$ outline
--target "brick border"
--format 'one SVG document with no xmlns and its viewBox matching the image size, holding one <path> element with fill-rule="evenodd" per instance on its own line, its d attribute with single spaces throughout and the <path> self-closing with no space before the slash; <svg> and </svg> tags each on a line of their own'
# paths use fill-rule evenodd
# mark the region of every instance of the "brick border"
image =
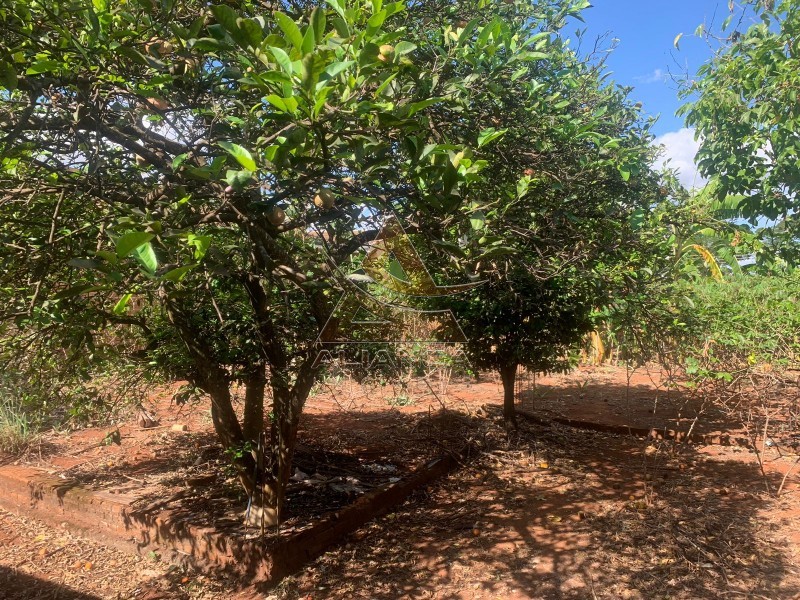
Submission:
<svg viewBox="0 0 800 600">
<path fill-rule="evenodd" d="M 173 562 L 187 562 L 208 573 L 225 573 L 238 576 L 249 582 L 275 582 L 299 569 L 349 533 L 390 510 L 404 500 L 414 491 L 427 485 L 456 468 L 468 453 L 467 449 L 456 455 L 444 455 L 418 466 L 411 474 L 397 482 L 379 487 L 360 497 L 351 504 L 322 518 L 310 527 L 266 547 L 257 540 L 243 541 L 231 538 L 211 528 L 197 526 L 168 510 L 135 509 L 132 505 L 132 498 L 82 488 L 73 482 L 44 474 L 34 468 L 15 466 L 0 466 L 0 506 L 21 515 L 31 516 L 56 526 L 64 526 L 73 531 L 128 552 L 159 552 L 164 559 Z"/>
</svg>

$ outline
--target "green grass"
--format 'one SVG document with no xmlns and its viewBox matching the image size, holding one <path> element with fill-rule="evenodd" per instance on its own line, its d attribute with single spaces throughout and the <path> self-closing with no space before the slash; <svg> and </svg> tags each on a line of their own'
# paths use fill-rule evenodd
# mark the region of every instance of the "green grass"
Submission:
<svg viewBox="0 0 800 600">
<path fill-rule="evenodd" d="M 20 405 L 9 399 L 0 398 L 0 451 L 15 454 L 20 453 L 28 444 L 32 436 L 32 432 L 29 419 Z"/>
</svg>

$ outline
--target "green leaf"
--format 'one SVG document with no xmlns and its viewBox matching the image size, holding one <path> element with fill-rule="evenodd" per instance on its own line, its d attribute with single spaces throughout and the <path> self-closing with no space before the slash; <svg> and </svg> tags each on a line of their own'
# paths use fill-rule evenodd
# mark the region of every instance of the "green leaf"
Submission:
<svg viewBox="0 0 800 600">
<path fill-rule="evenodd" d="M 113 265 L 118 264 L 118 258 L 116 253 L 105 250 L 99 250 L 96 252 L 96 256 L 108 262 Z"/>
<path fill-rule="evenodd" d="M 183 163 L 188 157 L 188 153 L 183 153 L 176 156 L 175 157 L 172 162 L 172 170 L 177 171 Z"/>
<path fill-rule="evenodd" d="M 116 251 L 118 258 L 123 258 L 129 255 L 138 248 L 149 242 L 156 236 L 152 233 L 146 232 L 129 232 L 120 237 L 116 242 Z"/>
<path fill-rule="evenodd" d="M 297 24 L 289 17 L 283 13 L 276 11 L 274 14 L 277 24 L 284 33 L 288 42 L 298 50 L 302 50 L 303 36 Z"/>
<path fill-rule="evenodd" d="M 304 55 L 311 53 L 313 51 L 316 44 L 316 39 L 314 29 L 310 24 L 306 29 L 305 34 L 302 41 L 301 52 Z"/>
<path fill-rule="evenodd" d="M 376 90 L 374 95 L 376 98 L 382 94 L 382 93 L 393 80 L 399 75 L 399 71 L 395 71 L 389 75 L 379 86 Z"/>
<path fill-rule="evenodd" d="M 218 145 L 227 151 L 230 155 L 234 157 L 241 166 L 250 171 L 256 171 L 258 167 L 250 152 L 245 148 L 237 144 L 229 142 L 219 142 Z"/>
<path fill-rule="evenodd" d="M 433 239 L 432 242 L 435 245 L 445 249 L 447 251 L 452 255 L 463 259 L 467 258 L 467 254 L 456 244 L 451 242 L 440 240 Z"/>
<path fill-rule="evenodd" d="M 246 41 L 253 48 L 259 48 L 263 38 L 263 30 L 260 24 L 256 21 L 252 19 L 241 19 L 237 21 L 240 31 L 241 31 L 242 41 Z"/>
<path fill-rule="evenodd" d="M 318 116 L 321 112 L 324 107 L 328 97 L 333 88 L 329 87 L 322 87 L 317 93 L 314 107 L 313 112 L 314 117 Z"/>
<path fill-rule="evenodd" d="M 441 102 L 446 99 L 443 97 L 434 97 L 436 98 L 431 98 L 418 102 L 413 103 L 409 105 L 408 115 L 409 117 L 422 110 L 430 106 Z"/>
<path fill-rule="evenodd" d="M 683 33 L 679 33 L 674 39 L 673 44 L 676 49 L 679 49 L 679 42 L 683 35 Z"/>
<path fill-rule="evenodd" d="M 252 181 L 253 172 L 249 170 L 241 170 L 237 171 L 231 170 L 226 171 L 226 182 L 233 187 L 237 189 L 241 189 Z"/>
<path fill-rule="evenodd" d="M 145 65 L 145 66 L 149 64 L 147 58 L 140 52 L 133 48 L 123 45 L 116 48 L 115 52 L 124 56 L 130 59 L 135 63 L 141 65 Z"/>
<path fill-rule="evenodd" d="M 644 223 L 646 214 L 642 208 L 637 209 L 630 215 L 629 220 L 631 228 L 635 231 L 639 231 Z"/>
<path fill-rule="evenodd" d="M 334 62 L 330 64 L 326 67 L 324 72 L 326 76 L 325 80 L 332 79 L 355 63 L 355 61 L 351 60 L 344 61 Z"/>
<path fill-rule="evenodd" d="M 298 105 L 297 101 L 293 97 L 283 98 L 274 94 L 272 94 L 266 97 L 267 101 L 280 111 L 293 114 L 296 110 Z"/>
<path fill-rule="evenodd" d="M 87 292 L 103 290 L 107 286 L 100 286 L 92 284 L 83 284 L 58 292 L 51 297 L 52 300 L 58 300 L 65 299 L 77 296 Z"/>
<path fill-rule="evenodd" d="M 313 96 L 313 92 L 320 75 L 324 71 L 325 65 L 324 59 L 318 53 L 309 53 L 301 60 L 302 70 L 301 80 L 303 88 Z"/>
<path fill-rule="evenodd" d="M 171 270 L 162 275 L 160 279 L 176 283 L 183 279 L 185 275 L 198 266 L 198 264 L 189 264 Z"/>
<path fill-rule="evenodd" d="M 380 28 L 383 24 L 388 15 L 387 11 L 384 9 L 371 16 L 367 23 L 367 34 L 371 36 L 375 34 Z"/>
<path fill-rule="evenodd" d="M 351 33 L 346 21 L 343 18 L 337 17 L 332 21 L 337 34 L 340 38 L 346 39 L 350 37 Z"/>
<path fill-rule="evenodd" d="M 123 295 L 120 299 L 115 305 L 111 311 L 115 314 L 120 315 L 124 313 L 132 297 L 132 293 L 128 293 Z"/>
<path fill-rule="evenodd" d="M 334 8 L 334 9 L 341 18 L 346 21 L 346 16 L 343 5 L 338 0 L 326 0 L 327 4 Z"/>
<path fill-rule="evenodd" d="M 401 41 L 396 44 L 394 52 L 396 56 L 401 56 L 409 53 L 414 51 L 417 47 L 416 45 L 410 42 L 406 41 Z"/>
<path fill-rule="evenodd" d="M 210 9 L 217 21 L 232 37 L 238 41 L 241 39 L 241 35 L 240 28 L 237 22 L 239 16 L 232 8 L 222 5 L 217 5 L 215 6 L 211 6 Z"/>
<path fill-rule="evenodd" d="M 269 49 L 278 64 L 285 73 L 289 75 L 293 74 L 292 62 L 287 53 L 283 50 L 279 48 L 270 46 Z"/>
<path fill-rule="evenodd" d="M 535 48 L 539 48 L 548 43 L 548 38 L 551 34 L 546 31 L 542 32 L 538 32 L 526 40 L 520 47 L 527 47 L 533 44 Z"/>
<path fill-rule="evenodd" d="M 41 59 L 32 63 L 30 67 L 26 70 L 26 74 L 33 75 L 54 71 L 60 67 L 60 63 L 56 61 L 48 59 Z"/>
<path fill-rule="evenodd" d="M 199 261 L 202 260 L 211 245 L 212 240 L 210 236 L 206 236 L 191 234 L 187 234 L 187 243 L 194 248 L 194 258 Z"/>
<path fill-rule="evenodd" d="M 100 32 L 100 23 L 96 13 L 91 5 L 87 9 L 89 21 L 91 25 L 94 39 L 96 40 L 97 37 Z"/>
<path fill-rule="evenodd" d="M 526 175 L 518 180 L 516 187 L 517 198 L 521 198 L 527 193 L 530 186 L 531 178 Z"/>
<path fill-rule="evenodd" d="M 507 129 L 497 130 L 494 128 L 487 128 L 479 133 L 478 138 L 478 147 L 482 147 L 499 138 L 503 136 L 507 131 Z"/>
<path fill-rule="evenodd" d="M 516 60 L 535 61 L 542 60 L 550 58 L 550 54 L 538 51 L 521 52 Z"/>
<path fill-rule="evenodd" d="M 182 36 L 184 39 L 188 39 L 197 38 L 201 31 L 205 23 L 205 15 L 201 14 L 192 23 L 188 30 L 188 35 Z"/>
<path fill-rule="evenodd" d="M 197 39 L 190 46 L 193 51 L 200 52 L 216 52 L 224 47 L 223 43 L 214 38 L 205 37 Z"/>
<path fill-rule="evenodd" d="M 479 19 L 473 19 L 464 27 L 462 31 L 459 35 L 457 40 L 457 44 L 463 45 L 473 33 L 479 24 Z"/>
<path fill-rule="evenodd" d="M 624 165 L 619 167 L 618 166 L 618 170 L 623 180 L 623 181 L 627 182 L 630 178 L 631 174 L 630 166 Z"/>
<path fill-rule="evenodd" d="M 310 25 L 314 32 L 315 39 L 317 44 L 321 43 L 325 35 L 326 23 L 326 19 L 325 10 L 318 6 L 312 10 L 310 21 Z"/>
<path fill-rule="evenodd" d="M 211 179 L 211 169 L 207 166 L 202 167 L 188 167 L 187 172 L 193 177 L 200 180 L 206 180 L 206 181 Z"/>
<path fill-rule="evenodd" d="M 154 274 L 158 266 L 158 262 L 151 243 L 148 242 L 135 248 L 133 252 L 133 256 L 151 275 Z"/>
<path fill-rule="evenodd" d="M 11 92 L 15 91 L 18 84 L 16 71 L 14 67 L 11 63 L 4 61 L 0 61 L 0 87 L 4 88 Z"/>
</svg>

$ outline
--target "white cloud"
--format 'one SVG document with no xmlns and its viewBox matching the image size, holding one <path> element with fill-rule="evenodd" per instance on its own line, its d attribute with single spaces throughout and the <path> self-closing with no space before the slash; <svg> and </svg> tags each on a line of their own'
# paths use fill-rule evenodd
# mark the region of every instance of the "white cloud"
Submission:
<svg viewBox="0 0 800 600">
<path fill-rule="evenodd" d="M 635 77 L 636 80 L 646 84 L 661 82 L 667 81 L 668 74 L 664 70 L 657 68 L 652 73 L 643 76 Z"/>
<path fill-rule="evenodd" d="M 695 139 L 695 130 L 690 128 L 683 128 L 674 132 L 669 132 L 656 138 L 653 144 L 663 146 L 663 153 L 654 165 L 658 168 L 666 166 L 679 172 L 679 181 L 688 189 L 705 186 L 706 180 L 698 174 L 695 157 L 699 148 L 699 141 Z"/>
</svg>

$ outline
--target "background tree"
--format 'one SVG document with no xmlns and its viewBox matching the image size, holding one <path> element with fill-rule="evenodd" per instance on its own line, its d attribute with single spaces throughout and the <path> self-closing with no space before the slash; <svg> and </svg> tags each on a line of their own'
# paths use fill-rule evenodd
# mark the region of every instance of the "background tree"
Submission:
<svg viewBox="0 0 800 600">
<path fill-rule="evenodd" d="M 779 0 L 775 2 L 748 1 L 744 8 L 757 19 L 746 31 L 729 30 L 734 14 L 724 22 L 721 33 L 702 31 L 714 45 L 721 44 L 712 59 L 700 68 L 695 78 L 685 84 L 683 95 L 690 100 L 681 110 L 688 126 L 695 127 L 700 144 L 697 161 L 701 173 L 715 182 L 714 193 L 720 200 L 729 195 L 738 196 L 740 209 L 753 225 L 768 225 L 761 228 L 759 259 L 768 264 L 774 255 L 794 263 L 800 258 L 798 242 L 799 229 L 797 213 L 800 184 L 800 108 L 797 103 L 800 86 L 800 7 L 795 1 Z"/>
<path fill-rule="evenodd" d="M 678 185 L 673 185 L 670 196 L 652 207 L 649 217 L 651 228 L 663 227 L 663 232 L 672 248 L 672 271 L 674 276 L 690 279 L 709 277 L 719 282 L 731 274 L 741 274 L 743 270 L 742 264 L 752 259 L 762 245 L 754 231 L 744 220 L 740 207 L 742 196 L 726 196 L 721 199 L 717 197 L 716 183 L 710 183 L 703 188 L 690 193 Z"/>
<path fill-rule="evenodd" d="M 460 262 L 474 278 L 489 280 L 485 286 L 455 302 L 456 314 L 466 334 L 468 353 L 475 367 L 498 369 L 504 386 L 504 414 L 507 421 L 514 422 L 514 390 L 518 365 L 543 372 L 569 366 L 569 351 L 593 326 L 593 312 L 614 298 L 621 270 L 631 272 L 638 241 L 630 220 L 635 210 L 648 210 L 659 198 L 659 178 L 650 167 L 654 154 L 648 125 L 626 90 L 608 81 L 603 62 L 576 55 L 560 35 L 554 35 L 533 24 L 529 28 L 530 50 L 539 60 L 524 66 L 498 58 L 495 65 L 505 85 L 479 84 L 481 107 L 450 123 L 469 123 L 473 129 L 490 132 L 479 142 L 475 157 L 486 162 L 485 177 L 470 189 L 471 204 L 461 207 L 471 220 L 454 234 L 462 254 Z M 551 26 L 562 27 L 567 17 L 578 16 L 583 3 L 547 22 Z"/>
</svg>

